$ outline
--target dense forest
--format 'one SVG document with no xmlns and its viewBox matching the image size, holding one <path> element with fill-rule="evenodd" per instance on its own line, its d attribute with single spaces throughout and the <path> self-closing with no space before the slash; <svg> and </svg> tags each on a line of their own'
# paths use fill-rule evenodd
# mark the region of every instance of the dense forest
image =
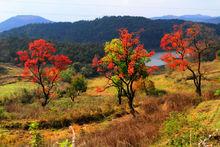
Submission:
<svg viewBox="0 0 220 147">
<path fill-rule="evenodd" d="M 153 20 L 142 17 L 129 17 L 131 16 L 117 17 L 113 16 L 111 17 L 105 17 L 91 21 L 80 21 L 73 23 L 64 22 L 48 24 L 34 24 L 28 25 L 8 31 L 4 32 L 0 34 L 1 38 L 9 37 L 13 36 L 14 37 L 25 37 L 33 39 L 40 38 L 53 41 L 64 42 L 75 42 L 84 43 L 91 42 L 102 43 L 116 37 L 118 33 L 118 29 L 123 28 L 128 28 L 129 30 L 134 32 L 142 30 L 143 31 L 141 35 L 141 41 L 145 44 L 147 48 L 159 48 L 159 40 L 165 32 L 170 32 L 174 24 L 179 24 L 184 21 L 178 20 Z"/>
<path fill-rule="evenodd" d="M 28 25 L 8 31 L 0 33 L 0 62 L 14 62 L 16 51 L 27 48 L 28 43 L 32 40 L 42 38 L 52 42 L 57 46 L 59 52 L 69 56 L 73 61 L 83 63 L 91 63 L 92 58 L 96 55 L 102 56 L 103 54 L 102 47 L 104 43 L 112 38 L 116 37 L 118 33 L 118 29 L 122 28 L 126 28 L 133 32 L 141 31 L 141 37 L 140 39 L 147 49 L 151 50 L 160 51 L 160 40 L 163 35 L 167 32 L 171 32 L 173 24 L 179 24 L 184 22 L 180 20 L 153 20 L 142 17 L 133 17 L 129 16 L 117 17 L 113 16 L 111 17 L 105 17 L 93 20 L 94 21 L 80 21 L 73 23 L 62 22 L 58 23 L 42 24 L 34 24 Z M 210 27 L 214 28 L 219 35 L 220 33 L 220 25 L 206 24 Z"/>
<path fill-rule="evenodd" d="M 102 44 L 96 43 L 69 43 L 53 42 L 53 43 L 56 47 L 59 53 L 66 54 L 64 55 L 69 55 L 71 59 L 77 62 L 86 63 L 91 63 L 91 61 L 94 56 L 91 55 L 103 55 L 102 46 Z M 16 53 L 19 50 L 23 50 L 28 48 L 28 43 L 34 39 L 25 38 L 11 37 L 8 38 L 5 38 L 0 40 L 0 61 L 3 62 L 10 62 L 14 63 L 17 56 Z M 77 53 L 77 56 L 73 56 L 76 55 Z"/>
</svg>

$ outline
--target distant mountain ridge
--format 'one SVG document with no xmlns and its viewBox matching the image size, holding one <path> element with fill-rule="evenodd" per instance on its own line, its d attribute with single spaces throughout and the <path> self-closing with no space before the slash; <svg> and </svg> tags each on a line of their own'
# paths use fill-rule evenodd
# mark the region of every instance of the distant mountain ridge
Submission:
<svg viewBox="0 0 220 147">
<path fill-rule="evenodd" d="M 52 23 L 52 21 L 51 21 L 39 16 L 29 15 L 19 15 L 12 17 L 0 23 L 0 32 L 6 31 L 11 29 L 19 27 L 30 24 L 43 23 Z"/>
<path fill-rule="evenodd" d="M 220 23 L 220 17 L 211 17 L 211 16 L 196 14 L 198 15 L 185 15 L 179 16 L 171 15 L 167 15 L 159 17 L 153 17 L 150 19 L 156 20 L 160 19 L 165 20 L 176 19 L 188 21 L 199 22 L 209 23 L 218 24 Z"/>
</svg>

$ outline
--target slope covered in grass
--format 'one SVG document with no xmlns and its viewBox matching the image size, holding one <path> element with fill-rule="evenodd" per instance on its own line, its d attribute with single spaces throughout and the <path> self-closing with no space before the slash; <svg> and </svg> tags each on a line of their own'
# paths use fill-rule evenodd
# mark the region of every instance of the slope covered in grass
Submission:
<svg viewBox="0 0 220 147">
<path fill-rule="evenodd" d="M 204 122 L 201 123 L 205 123 L 203 124 L 208 125 L 216 129 L 220 129 L 220 100 L 210 100 L 212 101 L 207 101 L 203 102 L 196 107 L 190 114 L 190 115 L 194 115 L 201 116 L 205 117 L 205 118 Z"/>
<path fill-rule="evenodd" d="M 206 145 L 217 146 L 220 144 L 220 130 L 219 132 L 220 126 L 220 100 L 208 100 L 210 101 L 205 101 L 201 103 L 196 107 L 186 112 L 172 112 L 165 122 L 163 124 L 160 131 L 161 132 L 160 137 L 160 138 L 157 142 L 152 145 L 152 147 L 175 146 L 196 146 L 200 143 L 205 143 Z"/>
<path fill-rule="evenodd" d="M 0 101 L 1 99 L 1 98 L 8 97 L 12 96 L 14 94 L 19 91 L 20 91 L 25 88 L 31 90 L 37 87 L 35 86 L 37 85 L 32 84 L 34 83 L 28 82 L 21 82 L 23 81 L 14 83 L 1 86 L 0 87 L 0 92 L 1 90 L 0 97 Z"/>
</svg>

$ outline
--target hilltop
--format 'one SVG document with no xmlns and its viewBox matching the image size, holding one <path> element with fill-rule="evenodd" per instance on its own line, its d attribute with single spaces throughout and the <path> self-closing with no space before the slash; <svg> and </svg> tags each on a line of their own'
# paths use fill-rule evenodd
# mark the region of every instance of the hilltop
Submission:
<svg viewBox="0 0 220 147">
<path fill-rule="evenodd" d="M 156 17 L 152 17 L 151 19 L 156 20 L 160 19 L 163 20 L 168 20 L 175 19 L 187 21 L 199 22 L 208 23 L 219 24 L 220 22 L 220 17 L 211 17 L 211 16 L 196 14 L 198 15 L 186 15 L 178 16 L 172 15 L 168 15 Z"/>
<path fill-rule="evenodd" d="M 41 23 L 39 24 L 46 23 L 52 23 L 52 21 L 51 21 L 39 16 L 29 15 L 18 15 L 13 17 L 12 17 L 0 23 L 0 32 L 6 31 L 11 29 L 23 26 L 30 24 L 37 24 Z"/>
</svg>

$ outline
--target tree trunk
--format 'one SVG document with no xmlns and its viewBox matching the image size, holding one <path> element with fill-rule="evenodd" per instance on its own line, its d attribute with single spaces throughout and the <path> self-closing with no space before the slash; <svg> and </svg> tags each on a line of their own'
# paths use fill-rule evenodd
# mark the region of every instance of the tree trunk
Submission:
<svg viewBox="0 0 220 147">
<path fill-rule="evenodd" d="M 201 73 L 198 77 L 198 83 L 196 87 L 196 93 L 200 96 L 202 96 L 202 92 L 201 85 L 202 76 Z"/>
<path fill-rule="evenodd" d="M 121 99 L 122 95 L 122 89 L 118 89 L 118 102 L 120 106 L 122 103 L 122 97 Z"/>
<path fill-rule="evenodd" d="M 202 96 L 201 85 L 202 75 L 200 69 L 201 71 L 201 56 L 202 56 L 200 52 L 198 55 L 198 61 L 199 59 L 198 64 L 198 75 L 199 73 L 198 80 L 198 84 L 196 88 L 196 93 L 200 96 Z"/>
<path fill-rule="evenodd" d="M 122 103 L 121 95 L 119 96 L 118 97 L 118 104 L 121 105 Z"/>
<path fill-rule="evenodd" d="M 197 95 L 202 96 L 201 84 L 202 76 L 201 75 L 197 76 L 196 75 L 193 71 L 192 74 L 193 72 L 193 78 L 194 84 L 196 88 L 196 90 L 195 91 Z"/>
<path fill-rule="evenodd" d="M 201 85 L 198 85 L 196 88 L 196 93 L 200 96 L 202 96 Z"/>
<path fill-rule="evenodd" d="M 42 102 L 42 106 L 45 107 L 48 103 L 49 97 L 50 96 L 46 94 L 45 96 L 44 94 L 44 101 Z"/>
<path fill-rule="evenodd" d="M 70 99 L 71 97 L 72 102 L 74 102 L 75 98 L 76 97 L 71 96 Z"/>
<path fill-rule="evenodd" d="M 46 98 L 42 103 L 43 108 L 44 107 L 48 104 L 48 100 Z"/>
<path fill-rule="evenodd" d="M 134 98 L 133 97 L 129 97 L 129 101 L 128 101 L 131 114 L 134 115 L 135 115 L 135 110 L 133 106 L 133 100 Z"/>
</svg>

